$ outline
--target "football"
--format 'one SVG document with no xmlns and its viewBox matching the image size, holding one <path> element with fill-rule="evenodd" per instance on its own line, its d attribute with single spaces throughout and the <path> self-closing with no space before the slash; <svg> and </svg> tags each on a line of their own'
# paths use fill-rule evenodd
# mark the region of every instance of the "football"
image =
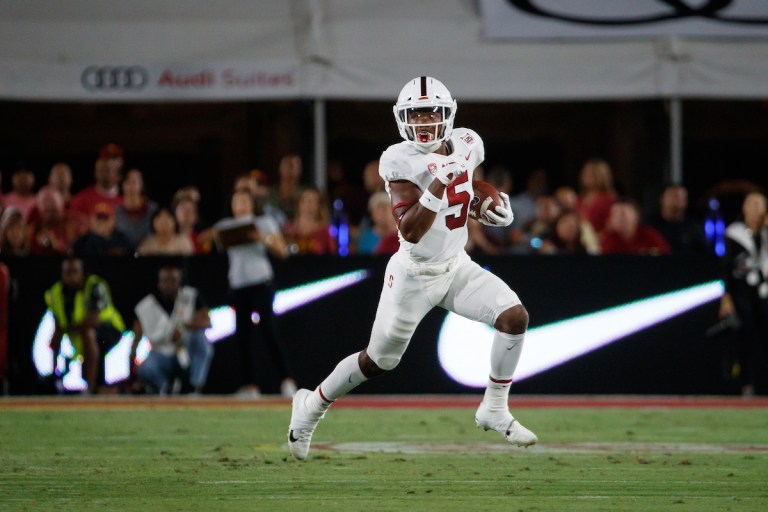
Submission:
<svg viewBox="0 0 768 512">
<path fill-rule="evenodd" d="M 494 186 L 487 182 L 481 181 L 473 181 L 473 197 L 470 203 L 469 210 L 469 216 L 477 220 L 481 219 L 490 220 L 485 216 L 486 210 L 494 211 L 496 206 L 502 206 L 504 203 L 498 191 Z"/>
</svg>

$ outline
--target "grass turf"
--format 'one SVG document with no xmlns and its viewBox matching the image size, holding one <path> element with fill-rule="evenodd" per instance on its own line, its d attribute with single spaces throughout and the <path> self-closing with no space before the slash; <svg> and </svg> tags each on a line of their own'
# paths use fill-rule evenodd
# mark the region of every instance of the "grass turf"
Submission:
<svg viewBox="0 0 768 512">
<path fill-rule="evenodd" d="M 541 446 L 526 450 L 507 446 L 499 434 L 474 429 L 473 409 L 338 409 L 330 411 L 314 435 L 317 446 L 305 463 L 290 459 L 285 444 L 290 405 L 246 408 L 166 407 L 159 403 L 134 408 L 76 409 L 0 409 L 0 510 L 132 510 L 153 511 L 198 510 L 387 511 L 392 510 L 487 511 L 574 511 L 585 510 L 768 511 L 768 409 L 669 408 L 557 408 L 515 409 L 516 416 L 539 435 Z M 349 443 L 380 443 L 354 449 Z"/>
</svg>

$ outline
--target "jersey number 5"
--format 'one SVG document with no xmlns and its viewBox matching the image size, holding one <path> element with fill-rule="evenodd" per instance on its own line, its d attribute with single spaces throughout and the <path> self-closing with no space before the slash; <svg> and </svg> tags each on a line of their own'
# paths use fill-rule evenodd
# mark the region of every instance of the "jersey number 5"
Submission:
<svg viewBox="0 0 768 512">
<path fill-rule="evenodd" d="M 464 173 L 451 183 L 446 190 L 449 207 L 454 206 L 461 205 L 461 209 L 452 215 L 446 215 L 445 220 L 447 228 L 451 230 L 463 227 L 467 223 L 468 210 L 472 195 L 467 189 L 468 185 L 469 173 Z"/>
</svg>

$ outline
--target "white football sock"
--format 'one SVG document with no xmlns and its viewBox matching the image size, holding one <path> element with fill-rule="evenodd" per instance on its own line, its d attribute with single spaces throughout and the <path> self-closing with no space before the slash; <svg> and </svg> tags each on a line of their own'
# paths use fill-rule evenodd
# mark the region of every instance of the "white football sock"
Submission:
<svg viewBox="0 0 768 512">
<path fill-rule="evenodd" d="M 318 409 L 325 410 L 338 398 L 345 395 L 360 384 L 368 380 L 363 374 L 359 366 L 358 360 L 359 356 L 359 352 L 351 355 L 342 360 L 331 373 L 315 390 L 312 396 L 315 405 Z"/>
<path fill-rule="evenodd" d="M 524 333 L 515 335 L 503 333 L 496 331 L 494 337 L 491 350 L 491 372 L 483 400 L 488 406 L 490 410 L 508 410 L 508 397 L 513 375 L 519 361 L 524 341 Z"/>
</svg>

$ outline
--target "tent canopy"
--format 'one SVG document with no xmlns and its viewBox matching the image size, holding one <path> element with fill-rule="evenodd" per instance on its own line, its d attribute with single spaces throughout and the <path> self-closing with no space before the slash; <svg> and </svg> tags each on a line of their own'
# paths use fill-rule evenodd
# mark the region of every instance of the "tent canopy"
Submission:
<svg viewBox="0 0 768 512">
<path fill-rule="evenodd" d="M 161 101 L 299 98 L 338 99 L 392 99 L 405 81 L 423 73 L 441 78 L 462 101 L 530 101 L 663 98 L 762 98 L 768 95 L 768 40 L 753 35 L 768 30 L 768 24 L 753 24 L 750 37 L 694 37 L 670 35 L 618 37 L 542 38 L 516 39 L 490 37 L 488 22 L 499 8 L 509 10 L 511 22 L 532 23 L 537 20 L 513 6 L 522 2 L 454 0 L 230 0 L 226 2 L 126 0 L 0 0 L 0 99 L 63 101 Z M 679 19 L 677 24 L 702 23 L 700 19 Z M 557 0 L 521 3 L 558 5 Z M 550 30 L 558 30 L 557 21 L 547 21 Z M 603 0 L 588 0 L 587 4 L 610 3 Z"/>
</svg>

